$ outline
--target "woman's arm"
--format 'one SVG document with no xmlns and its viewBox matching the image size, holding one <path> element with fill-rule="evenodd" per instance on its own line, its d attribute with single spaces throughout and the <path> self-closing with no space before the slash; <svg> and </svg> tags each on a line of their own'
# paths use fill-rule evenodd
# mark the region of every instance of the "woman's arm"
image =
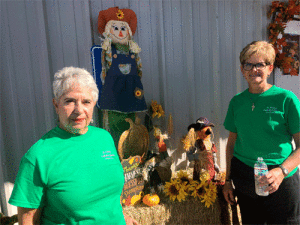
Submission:
<svg viewBox="0 0 300 225">
<path fill-rule="evenodd" d="M 40 221 L 41 209 L 34 209 L 28 208 L 18 207 L 18 217 L 19 225 L 39 225 L 40 223 Z"/>
<path fill-rule="evenodd" d="M 265 190 L 270 192 L 271 193 L 277 191 L 284 178 L 284 176 L 283 172 L 281 168 L 277 167 L 269 171 L 270 172 L 266 175 L 266 179 L 262 179 L 262 183 L 264 184 L 268 184 L 270 186 Z M 293 152 L 282 164 L 282 166 L 288 170 L 288 172 L 290 172 L 294 170 L 300 163 L 300 132 L 299 132 L 293 135 L 293 137 L 295 142 L 296 148 Z"/>
<path fill-rule="evenodd" d="M 237 137 L 237 133 L 230 132 L 229 135 L 226 148 L 226 181 L 223 189 L 223 193 L 226 200 L 229 204 L 234 204 L 236 203 L 235 200 L 233 193 L 233 189 L 231 181 L 227 181 L 230 179 L 231 165 L 231 161 L 233 156 L 234 148 Z"/>
<path fill-rule="evenodd" d="M 300 163 L 300 132 L 299 132 L 293 135 L 293 137 L 295 142 L 296 148 L 293 152 L 282 164 L 283 168 L 284 167 L 290 172 L 296 168 Z"/>
</svg>

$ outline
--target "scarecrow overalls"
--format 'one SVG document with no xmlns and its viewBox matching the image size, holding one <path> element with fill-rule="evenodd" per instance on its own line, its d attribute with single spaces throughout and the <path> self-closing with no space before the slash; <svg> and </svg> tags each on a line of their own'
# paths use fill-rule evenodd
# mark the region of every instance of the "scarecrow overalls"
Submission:
<svg viewBox="0 0 300 225">
<path fill-rule="evenodd" d="M 141 82 L 141 78 L 138 76 L 135 55 L 134 53 L 121 54 L 116 49 L 114 45 L 112 45 L 112 63 L 110 68 L 107 72 L 107 74 L 105 78 L 105 82 L 102 88 L 102 92 L 100 102 L 100 109 L 104 110 L 108 110 L 120 112 L 127 113 L 142 111 L 148 110 L 146 104 L 144 97 L 143 86 Z"/>
</svg>

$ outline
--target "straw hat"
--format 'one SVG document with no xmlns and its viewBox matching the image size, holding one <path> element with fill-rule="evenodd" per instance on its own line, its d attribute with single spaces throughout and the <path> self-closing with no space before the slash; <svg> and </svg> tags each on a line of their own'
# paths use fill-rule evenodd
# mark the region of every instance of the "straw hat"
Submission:
<svg viewBox="0 0 300 225">
<path fill-rule="evenodd" d="M 106 24 L 111 20 L 122 21 L 127 22 L 132 31 L 132 35 L 134 35 L 137 27 L 137 19 L 136 15 L 134 11 L 130 9 L 119 9 L 119 7 L 114 7 L 110 8 L 106 9 L 108 10 L 103 10 L 99 12 L 98 21 L 98 30 L 100 34 L 103 34 L 104 33 Z"/>
</svg>

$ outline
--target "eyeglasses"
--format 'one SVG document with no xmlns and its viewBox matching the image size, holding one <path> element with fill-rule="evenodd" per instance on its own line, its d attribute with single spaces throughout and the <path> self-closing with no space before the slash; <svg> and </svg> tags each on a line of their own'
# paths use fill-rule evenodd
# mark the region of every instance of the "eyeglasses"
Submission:
<svg viewBox="0 0 300 225">
<path fill-rule="evenodd" d="M 258 70 L 262 70 L 263 69 L 268 65 L 270 65 L 270 63 L 265 63 L 261 62 L 263 63 L 255 63 L 257 64 L 247 63 L 243 64 L 243 69 L 247 71 L 249 71 L 253 69 L 254 67 Z"/>
</svg>

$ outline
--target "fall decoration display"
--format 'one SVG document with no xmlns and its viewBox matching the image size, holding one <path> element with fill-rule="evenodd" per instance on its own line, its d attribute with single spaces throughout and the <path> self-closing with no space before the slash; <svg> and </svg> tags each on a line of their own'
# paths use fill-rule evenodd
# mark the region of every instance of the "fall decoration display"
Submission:
<svg viewBox="0 0 300 225">
<path fill-rule="evenodd" d="M 121 163 L 123 168 L 125 181 L 124 184 L 121 197 L 122 204 L 128 206 L 135 205 L 140 202 L 144 188 L 144 181 L 142 173 L 141 160 L 141 156 L 133 156 L 135 157 L 130 157 L 127 159 L 123 159 Z"/>
<path fill-rule="evenodd" d="M 146 205 L 151 207 L 152 206 L 158 205 L 160 201 L 160 200 L 159 196 L 156 194 L 146 194 L 143 198 L 143 203 Z"/>
<path fill-rule="evenodd" d="M 212 182 L 210 179 L 210 175 L 208 171 L 203 171 L 200 176 L 200 180 L 198 181 L 191 179 L 187 173 L 181 170 L 177 173 L 177 177 L 172 178 L 170 182 L 166 182 L 164 190 L 165 194 L 169 197 L 170 200 L 175 201 L 180 201 L 178 202 L 184 201 L 190 196 L 200 200 L 205 204 L 205 207 L 209 208 L 216 201 L 217 195 L 217 185 L 221 184 L 218 182 Z"/>
<path fill-rule="evenodd" d="M 212 127 L 214 127 L 214 124 L 208 121 L 208 119 L 204 117 L 200 117 L 196 122 L 188 126 L 188 133 L 182 141 L 184 144 L 184 148 L 187 152 L 188 159 L 194 163 L 194 167 L 193 180 L 199 180 L 199 176 L 202 170 L 208 171 L 210 176 L 209 180 L 213 180 L 220 169 L 216 161 L 216 154 L 217 150 L 214 143 L 212 142 L 212 138 L 213 132 Z"/>
<path fill-rule="evenodd" d="M 287 52 L 283 52 L 283 47 L 287 46 L 286 38 L 284 36 L 284 31 L 288 22 L 294 19 L 296 15 L 300 15 L 300 7 L 299 0 L 290 0 L 287 2 L 273 1 L 269 12 L 268 13 L 268 18 L 271 18 L 272 20 L 268 27 L 269 31 L 269 39 L 274 46 L 276 54 L 275 66 L 279 68 L 286 74 L 297 76 L 299 69 L 299 58 L 298 60 L 292 57 L 288 56 Z M 299 48 L 299 45 L 294 47 Z"/>
<path fill-rule="evenodd" d="M 168 120 L 168 124 L 167 129 L 168 131 L 168 135 L 172 135 L 174 131 L 173 118 L 171 114 L 170 113 Z"/>
<path fill-rule="evenodd" d="M 193 181 L 192 176 L 193 170 L 190 168 L 186 170 L 181 170 L 175 173 L 173 173 L 171 181 L 178 184 L 178 189 L 182 188 L 184 192 L 188 193 L 180 202 L 177 198 L 173 201 L 165 191 L 159 191 L 154 193 L 160 197 L 159 204 L 150 207 L 144 204 L 137 204 L 134 206 L 123 206 L 124 213 L 136 219 L 139 223 L 144 225 L 163 224 L 233 224 L 241 224 L 239 209 L 237 205 L 230 206 L 224 198 L 222 192 L 222 182 L 218 182 L 208 181 L 209 177 L 209 173 L 205 170 L 201 175 L 201 179 L 202 184 L 200 185 L 200 181 Z M 191 188 L 192 185 L 195 188 Z"/>
<path fill-rule="evenodd" d="M 165 113 L 161 105 L 156 102 L 158 101 L 155 101 L 151 100 L 151 104 L 150 111 L 152 115 L 152 118 L 156 118 L 154 117 L 160 118 L 162 115 L 162 117 L 165 116 Z"/>
<path fill-rule="evenodd" d="M 142 198 L 141 193 L 142 195 L 141 191 L 139 195 L 135 195 L 131 197 L 131 205 L 133 205 L 133 206 L 140 202 L 140 201 Z"/>
<path fill-rule="evenodd" d="M 130 157 L 130 156 L 134 156 L 138 155 L 142 157 L 142 161 L 146 158 L 146 154 L 148 150 L 149 146 L 149 135 L 147 129 L 144 125 L 140 124 L 140 118 L 136 116 L 135 123 L 129 118 L 127 118 L 124 120 L 130 124 L 130 128 L 128 130 L 124 131 L 120 137 L 119 143 L 118 146 L 118 152 L 121 159 L 125 158 L 126 159 Z"/>
<path fill-rule="evenodd" d="M 137 18 L 135 12 L 130 9 L 121 9 L 117 7 L 113 7 L 99 12 L 98 21 L 98 31 L 103 37 L 101 47 L 101 77 L 102 84 L 101 93 L 99 101 L 99 108 L 102 110 L 108 110 L 123 113 L 129 113 L 146 111 L 147 107 L 144 96 L 143 86 L 141 81 L 142 73 L 142 67 L 141 58 L 138 56 L 141 50 L 137 43 L 132 39 L 137 27 Z"/>
</svg>

